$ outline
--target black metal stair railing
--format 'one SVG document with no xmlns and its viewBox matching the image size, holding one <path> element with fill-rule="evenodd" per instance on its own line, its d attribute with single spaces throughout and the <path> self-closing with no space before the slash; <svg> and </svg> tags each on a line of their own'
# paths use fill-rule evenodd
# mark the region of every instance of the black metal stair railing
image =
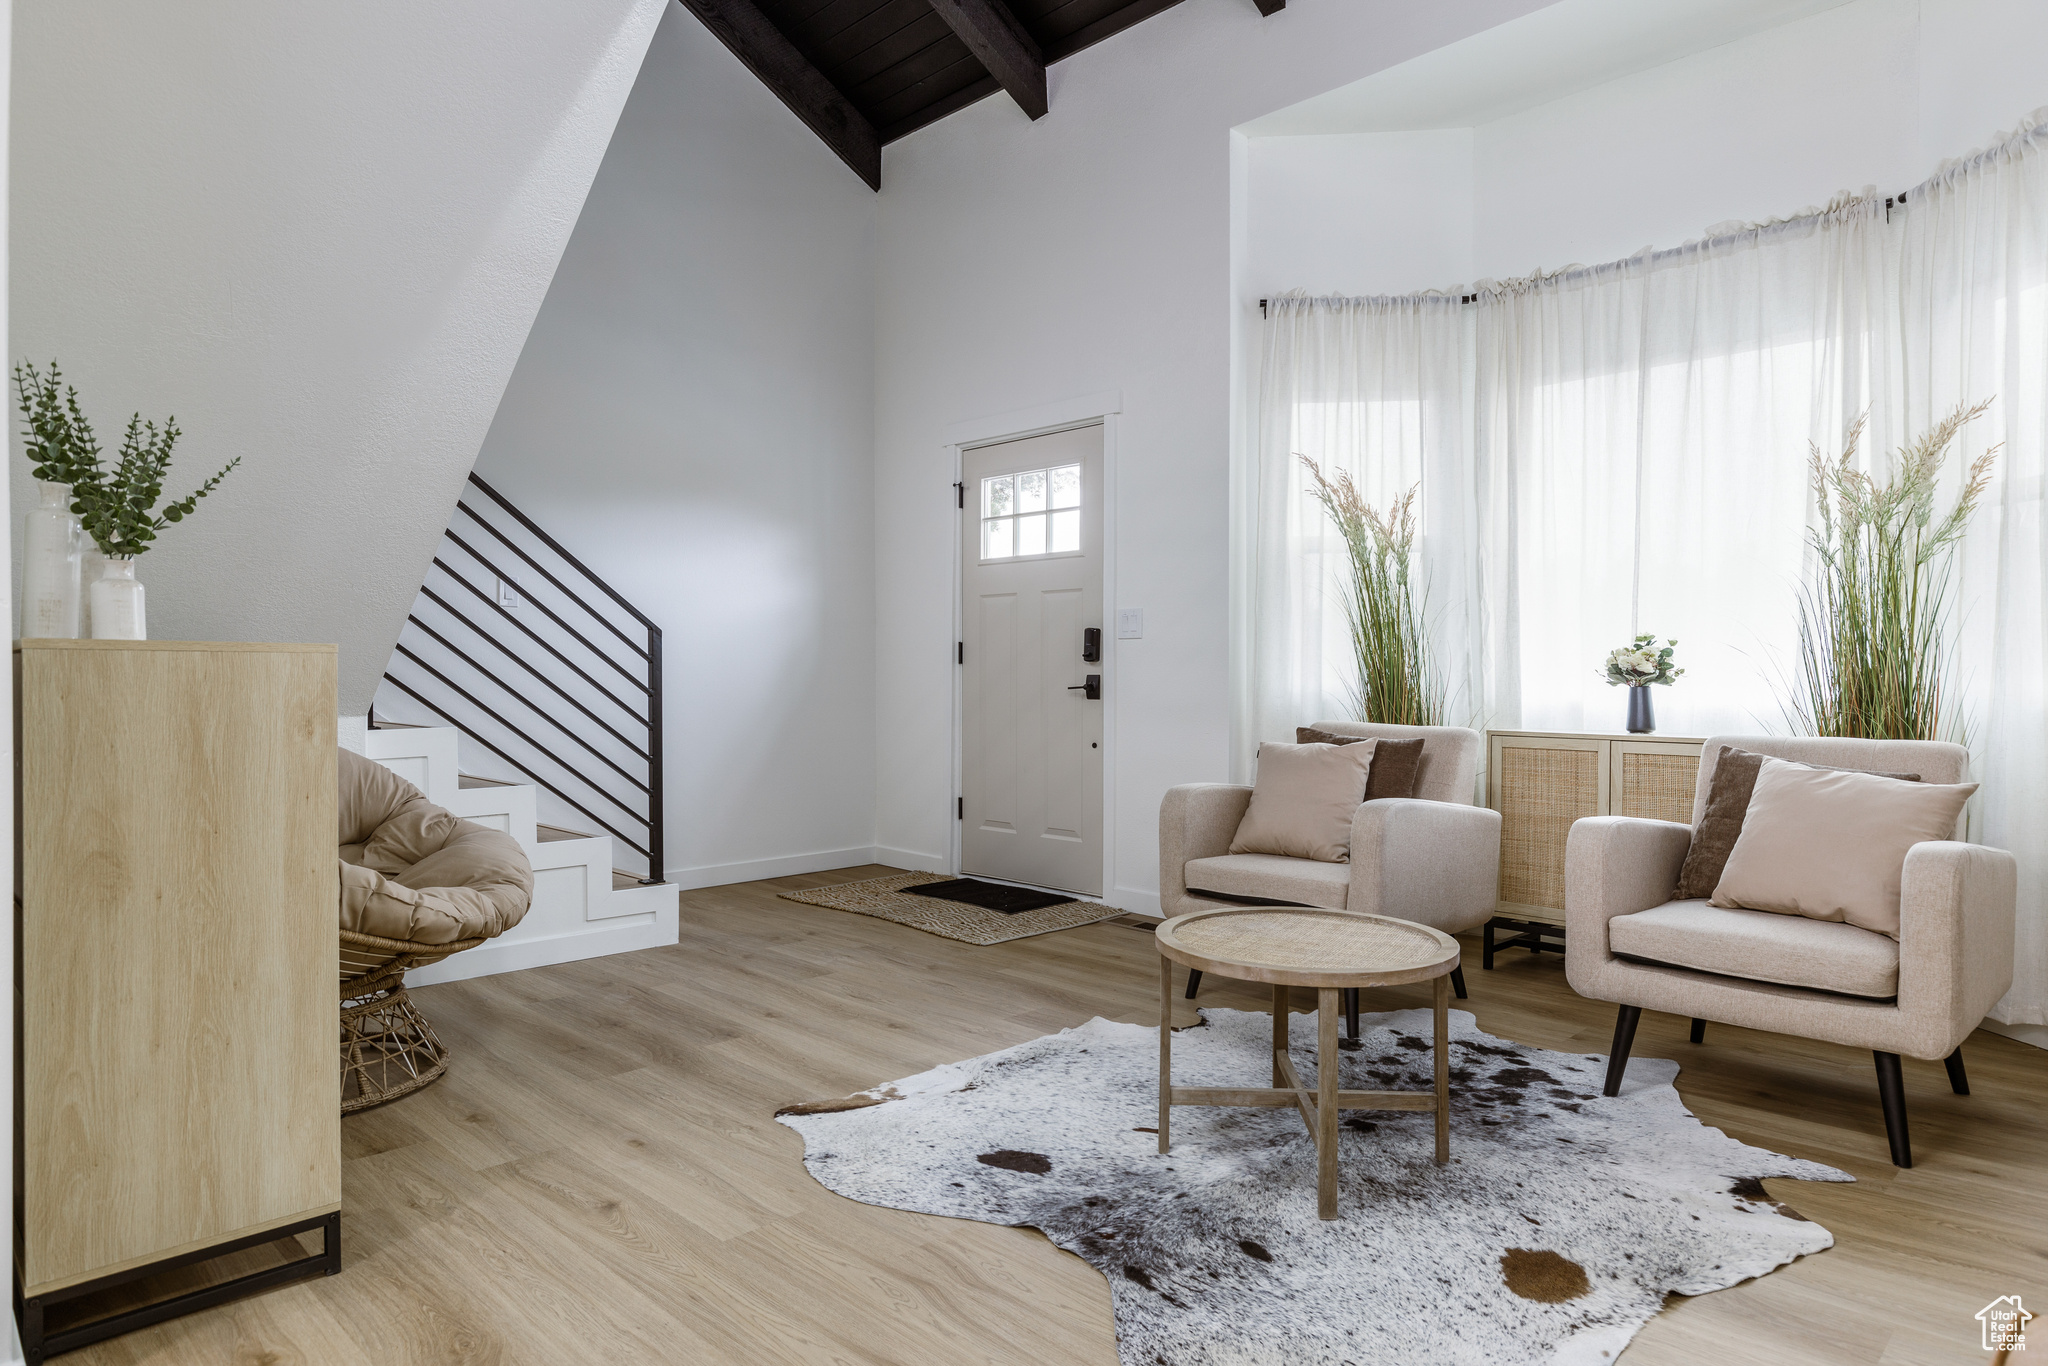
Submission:
<svg viewBox="0 0 2048 1366">
<path fill-rule="evenodd" d="M 497 769 L 479 776 L 531 782 L 542 790 L 542 819 L 593 824 L 645 864 L 644 883 L 663 880 L 662 723 L 662 633 L 659 627 L 474 472 L 385 672 L 372 725 L 421 714 L 425 724 L 448 724 L 485 753 L 464 756 L 464 768 Z"/>
</svg>

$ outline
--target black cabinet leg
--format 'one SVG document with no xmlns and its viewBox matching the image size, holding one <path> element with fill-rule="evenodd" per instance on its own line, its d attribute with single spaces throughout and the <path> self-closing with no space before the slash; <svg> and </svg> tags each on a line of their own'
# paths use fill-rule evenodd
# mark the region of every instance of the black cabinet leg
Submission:
<svg viewBox="0 0 2048 1366">
<path fill-rule="evenodd" d="M 1703 1044 L 1705 1038 L 1706 1022 L 1703 1018 L 1694 1017 L 1691 1022 L 1690 1042 L 1694 1044 Z"/>
<path fill-rule="evenodd" d="M 1912 1164 L 1900 1058 L 1896 1053 L 1873 1051 L 1892 1162 L 1899 1168 L 1910 1168 Z"/>
<path fill-rule="evenodd" d="M 1494 935 L 1494 927 L 1490 919 L 1482 928 L 1482 966 L 1484 970 L 1492 970 L 1494 965 L 1495 948 Z"/>
<path fill-rule="evenodd" d="M 1190 1000 L 1195 999 L 1203 976 L 1200 970 L 1189 969 L 1185 998 Z"/>
<path fill-rule="evenodd" d="M 1943 1060 L 1953 1092 L 1958 1095 L 1968 1096 L 1970 1092 L 1960 1045 Z"/>
<path fill-rule="evenodd" d="M 1624 1005 L 1619 1007 L 1608 1070 L 1603 1093 L 1610 1097 L 1618 1095 L 1629 1057 L 1642 1008 Z"/>
<path fill-rule="evenodd" d="M 1345 988 L 1342 995 L 1347 1035 L 1354 1042 L 1359 1038 L 1360 988 Z"/>
<path fill-rule="evenodd" d="M 1456 997 L 1461 1000 L 1468 999 L 1468 995 L 1461 965 L 1453 968 L 1450 975 L 1451 986 Z"/>
</svg>

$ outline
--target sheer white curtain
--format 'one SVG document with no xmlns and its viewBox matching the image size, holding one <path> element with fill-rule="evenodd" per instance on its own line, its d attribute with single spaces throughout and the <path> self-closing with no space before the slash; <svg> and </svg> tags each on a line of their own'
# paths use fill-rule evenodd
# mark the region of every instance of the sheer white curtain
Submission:
<svg viewBox="0 0 2048 1366">
<path fill-rule="evenodd" d="M 1997 396 L 1991 410 L 1961 438 L 1965 457 L 2004 441 L 1994 484 L 1961 549 L 1954 589 L 1958 668 L 1976 775 L 1984 785 L 1972 808 L 1972 837 L 2016 853 L 2020 880 L 2014 988 L 1992 1015 L 2007 1023 L 2048 1024 L 2048 689 L 2048 543 L 2043 524 L 2044 480 L 2048 480 L 2048 128 L 2044 109 L 2011 139 L 1983 154 L 1948 166 L 1907 198 L 1886 290 L 1874 352 L 1885 357 L 1873 391 L 1872 425 L 1879 442 L 1889 450 L 1961 402 Z"/>
<path fill-rule="evenodd" d="M 1626 697 L 1597 676 L 1606 652 L 1640 630 L 1678 639 L 1685 678 L 1654 693 L 1660 731 L 1677 734 L 1790 729 L 1781 704 L 1796 669 L 1796 603 L 1812 506 L 1806 467 L 1809 440 L 1832 454 L 1857 413 L 1870 412 L 1863 463 L 1881 475 L 1898 447 L 1958 403 L 1997 395 L 1993 410 L 1966 432 L 1950 480 L 1985 446 L 2004 440 L 1996 480 L 1958 559 L 1952 616 L 1960 694 L 1983 791 L 1973 808 L 1975 838 L 2013 850 L 2022 865 L 2015 989 L 1993 1015 L 2011 1023 L 2048 1023 L 2048 856 L 2038 847 L 2048 810 L 2048 528 L 2042 524 L 2048 433 L 2048 131 L 2030 124 L 1998 147 L 1947 168 L 1896 204 L 1868 194 L 1786 222 L 1721 230 L 1683 248 L 1478 289 L 1462 308 L 1446 297 L 1274 301 L 1261 370 L 1249 739 L 1290 737 L 1293 724 L 1342 710 L 1354 686 L 1339 598 L 1341 548 L 1301 481 L 1297 452 L 1350 471 L 1376 503 L 1421 480 L 1431 615 L 1454 685 L 1450 719 L 1482 727 L 1620 730 Z"/>
<path fill-rule="evenodd" d="M 1480 289 L 1475 307 L 1477 440 L 1481 477 L 1494 724 L 1539 729 L 1620 730 L 1627 697 L 1599 674 L 1607 652 L 1642 631 L 1677 640 L 1683 679 L 1652 691 L 1661 731 L 1697 735 L 1781 725 L 1780 683 L 1795 665 L 1796 592 L 1808 512 L 1807 441 L 1831 447 L 1866 401 L 1863 267 L 1884 228 L 1882 201 L 1855 199 L 1812 217 L 1720 235 L 1679 249 Z"/>
<path fill-rule="evenodd" d="M 1418 552 L 1429 626 L 1447 677 L 1453 717 L 1465 716 L 1475 680 L 1477 630 L 1473 620 L 1478 502 L 1471 484 L 1470 417 L 1465 395 L 1469 324 L 1455 295 L 1432 294 L 1392 299 L 1312 299 L 1299 294 L 1270 300 L 1258 405 L 1258 464 L 1250 612 L 1250 697 L 1242 729 L 1252 750 L 1260 739 L 1292 740 L 1296 725 L 1353 714 L 1356 678 L 1341 594 L 1347 575 L 1344 544 L 1311 494 L 1301 455 L 1316 460 L 1328 476 L 1349 472 L 1368 502 L 1382 510 L 1420 483 Z"/>
</svg>

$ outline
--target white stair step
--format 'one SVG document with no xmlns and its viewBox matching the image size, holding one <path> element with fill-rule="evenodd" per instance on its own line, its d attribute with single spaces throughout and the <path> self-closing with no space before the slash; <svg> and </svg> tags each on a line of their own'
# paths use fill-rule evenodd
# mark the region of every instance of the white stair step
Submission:
<svg viewBox="0 0 2048 1366">
<path fill-rule="evenodd" d="M 537 787 L 459 773 L 459 737 L 452 728 L 382 723 L 367 736 L 366 753 L 421 788 L 430 800 L 464 818 L 510 834 L 527 853 L 536 877 L 533 903 L 522 923 L 489 943 L 408 975 L 412 983 L 424 985 L 676 943 L 678 935 L 679 889 L 671 884 L 642 884 L 636 876 L 614 868 L 614 839 L 537 822 Z"/>
</svg>

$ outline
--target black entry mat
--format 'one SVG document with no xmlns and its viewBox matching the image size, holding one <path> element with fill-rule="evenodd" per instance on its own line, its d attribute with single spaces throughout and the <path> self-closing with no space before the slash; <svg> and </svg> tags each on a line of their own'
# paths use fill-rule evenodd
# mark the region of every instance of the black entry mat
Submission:
<svg viewBox="0 0 2048 1366">
<path fill-rule="evenodd" d="M 992 883 L 969 878 L 959 878 L 904 887 L 904 893 L 968 904 L 1010 915 L 1043 909 L 1070 902 L 1073 898 L 1062 894 L 1050 893 Z"/>
</svg>

